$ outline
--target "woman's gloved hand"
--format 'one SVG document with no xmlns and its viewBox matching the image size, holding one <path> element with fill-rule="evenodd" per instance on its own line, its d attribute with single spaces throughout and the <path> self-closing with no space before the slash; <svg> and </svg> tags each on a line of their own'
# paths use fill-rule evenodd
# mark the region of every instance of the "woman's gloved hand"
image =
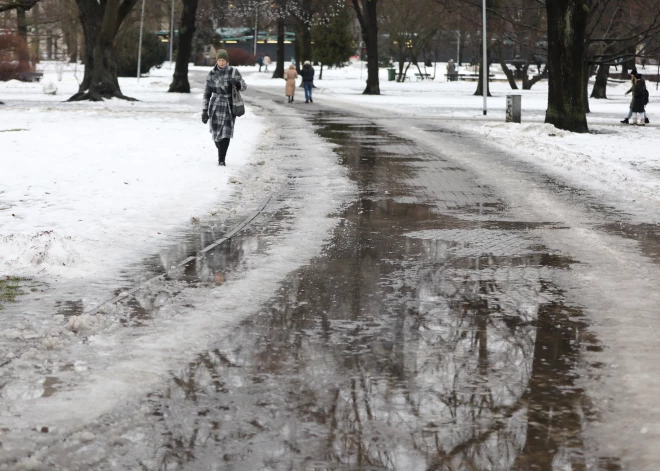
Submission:
<svg viewBox="0 0 660 471">
<path fill-rule="evenodd" d="M 209 119 L 209 115 L 207 110 L 203 110 L 202 115 L 202 121 L 205 125 L 207 123 Z"/>
<path fill-rule="evenodd" d="M 240 90 L 241 86 L 241 82 L 237 79 L 233 78 L 228 79 L 228 81 L 229 87 L 234 87 L 238 90 Z"/>
</svg>

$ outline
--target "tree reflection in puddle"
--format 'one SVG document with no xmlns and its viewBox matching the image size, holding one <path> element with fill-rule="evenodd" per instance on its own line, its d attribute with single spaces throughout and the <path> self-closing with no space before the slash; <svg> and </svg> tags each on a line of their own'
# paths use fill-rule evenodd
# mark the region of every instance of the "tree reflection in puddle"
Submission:
<svg viewBox="0 0 660 471">
<path fill-rule="evenodd" d="M 424 171 L 423 161 L 434 165 L 433 159 L 408 152 L 404 160 L 378 153 L 378 147 L 409 144 L 367 124 L 354 126 L 329 116 L 319 132 L 339 146 L 340 159 L 358 184 L 363 197 L 347 210 L 322 256 L 287 277 L 276 297 L 259 313 L 225 336 L 217 349 L 202 354 L 187 367 L 176 372 L 165 394 L 150 397 L 157 429 L 165 442 L 147 461 L 160 469 L 283 470 L 372 470 L 427 471 L 591 469 L 613 471 L 621 469 L 616 459 L 596 456 L 584 444 L 583 431 L 593 417 L 588 399 L 576 378 L 592 372 L 582 352 L 599 347 L 577 306 L 569 305 L 553 282 L 556 272 L 569 270 L 573 261 L 548 251 L 526 232 L 531 223 L 493 220 L 500 207 L 464 170 L 446 165 L 440 173 L 447 181 L 460 180 L 473 201 L 482 190 L 485 204 L 491 204 L 490 221 L 478 221 L 469 206 L 442 215 L 428 198 L 406 199 L 415 193 L 406 182 Z M 456 218 L 456 211 L 463 211 L 470 217 Z"/>
<path fill-rule="evenodd" d="M 574 381 L 585 369 L 580 352 L 596 343 L 586 327 L 578 308 L 567 305 L 551 281 L 553 270 L 566 270 L 570 262 L 539 252 L 538 241 L 528 240 L 529 254 L 499 256 L 488 270 L 479 269 L 478 257 L 464 257 L 449 250 L 438 250 L 437 242 L 403 236 L 401 228 L 417 231 L 439 219 L 419 207 L 380 201 L 365 213 L 363 201 L 351 208 L 324 256 L 290 276 L 270 306 L 231 334 L 220 349 L 205 354 L 176 375 L 167 395 L 156 401 L 166 414 L 159 425 L 170 439 L 161 463 L 170 462 L 166 469 L 193 469 L 221 461 L 221 469 L 254 469 L 523 470 L 586 469 L 593 460 L 584 453 L 582 431 L 591 414 L 585 394 Z M 609 460 L 600 460 L 601 469 L 619 469 Z"/>
</svg>

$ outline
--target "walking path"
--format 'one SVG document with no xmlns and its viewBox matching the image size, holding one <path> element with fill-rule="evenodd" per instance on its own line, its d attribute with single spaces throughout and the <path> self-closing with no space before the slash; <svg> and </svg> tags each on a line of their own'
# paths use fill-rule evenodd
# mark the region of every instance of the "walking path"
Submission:
<svg viewBox="0 0 660 471">
<path fill-rule="evenodd" d="M 121 302 L 104 316 L 123 326 L 79 334 L 85 341 L 54 352 L 41 379 L 31 377 L 38 395 L 15 397 L 2 413 L 3 466 L 18 462 L 55 469 L 383 469 L 397 470 L 460 469 L 534 469 L 655 470 L 660 460 L 655 444 L 660 437 L 660 406 L 655 393 L 660 385 L 660 354 L 656 343 L 660 244 L 656 213 L 621 194 L 578 187 L 527 159 L 444 122 L 364 108 L 350 110 L 322 103 L 286 105 L 284 97 L 267 89 L 249 89 L 245 99 L 265 121 L 278 120 L 260 154 L 274 153 L 281 180 L 273 183 L 274 197 L 249 229 L 181 269 L 168 272 L 165 281 Z M 196 252 L 195 244 L 179 254 L 181 260 Z M 63 365 L 62 357 L 83 360 Z M 26 379 L 15 377 L 4 390 Z"/>
</svg>

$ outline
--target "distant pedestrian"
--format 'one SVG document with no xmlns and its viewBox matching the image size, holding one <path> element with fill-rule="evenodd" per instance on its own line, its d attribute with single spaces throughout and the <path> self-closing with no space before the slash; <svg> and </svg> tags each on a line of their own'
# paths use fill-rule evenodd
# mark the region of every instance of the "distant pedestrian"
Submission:
<svg viewBox="0 0 660 471">
<path fill-rule="evenodd" d="M 272 61 L 269 55 L 267 54 L 266 53 L 263 59 L 263 64 L 265 67 L 265 71 L 268 72 L 268 67 L 271 63 Z"/>
<path fill-rule="evenodd" d="M 645 114 L 645 107 L 648 102 L 648 92 L 646 88 L 645 80 L 643 78 L 642 74 L 638 73 L 634 77 L 633 102 L 632 104 L 633 118 L 633 124 L 643 126 L 649 121 Z"/>
<path fill-rule="evenodd" d="M 452 59 L 450 59 L 447 64 L 446 69 L 446 74 L 448 81 L 453 81 L 456 77 L 455 78 L 456 72 L 456 68 L 455 64 Z"/>
<path fill-rule="evenodd" d="M 299 77 L 294 64 L 291 64 L 286 72 L 285 71 L 284 77 L 286 81 L 285 94 L 288 98 L 288 103 L 294 103 L 294 97 L 296 85 L 296 79 Z"/>
<path fill-rule="evenodd" d="M 313 83 L 315 71 L 310 62 L 309 61 L 305 61 L 301 72 L 302 76 L 304 89 L 305 93 L 305 103 L 313 103 L 312 94 L 313 87 Z"/>
<path fill-rule="evenodd" d="M 637 71 L 633 69 L 631 72 L 631 86 L 628 91 L 625 92 L 626 95 L 632 93 L 631 100 L 627 117 L 622 120 L 621 123 L 625 124 L 648 124 L 649 122 L 645 109 L 642 110 L 643 115 L 642 119 L 639 119 L 640 123 L 637 122 L 637 119 L 633 119 L 633 123 L 630 123 L 630 120 L 636 112 L 634 109 L 636 100 L 635 93 L 635 87 L 641 79 L 640 90 L 643 89 L 643 96 L 641 100 L 642 106 L 647 104 L 646 100 L 648 96 L 648 93 L 646 89 L 645 81 L 641 75 L 637 73 Z M 637 107 L 639 109 L 639 102 Z"/>
<path fill-rule="evenodd" d="M 262 66 L 263 68 L 264 60 L 263 55 L 260 54 L 257 59 L 257 63 L 259 66 L 259 72 L 261 72 Z"/>
<path fill-rule="evenodd" d="M 207 76 L 203 98 L 202 122 L 206 124 L 210 121 L 210 131 L 218 151 L 218 165 L 225 166 L 225 160 L 230 141 L 233 135 L 236 116 L 233 115 L 232 106 L 232 86 L 241 92 L 247 89 L 246 84 L 238 70 L 228 64 L 229 57 L 226 50 L 220 48 L 217 52 L 217 60 L 216 64 Z"/>
</svg>

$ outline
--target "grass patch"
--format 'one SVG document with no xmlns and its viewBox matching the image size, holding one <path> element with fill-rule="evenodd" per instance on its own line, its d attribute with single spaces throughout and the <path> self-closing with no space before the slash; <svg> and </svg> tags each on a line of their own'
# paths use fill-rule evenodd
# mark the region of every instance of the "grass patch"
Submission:
<svg viewBox="0 0 660 471">
<path fill-rule="evenodd" d="M 3 303 L 15 302 L 17 296 L 23 294 L 20 288 L 20 278 L 7 276 L 9 277 L 0 280 L 0 310 L 4 309 L 3 308 Z"/>
<path fill-rule="evenodd" d="M 8 129 L 0 130 L 0 132 L 15 132 L 28 131 L 28 129 L 18 128 L 14 128 L 16 129 Z"/>
</svg>

